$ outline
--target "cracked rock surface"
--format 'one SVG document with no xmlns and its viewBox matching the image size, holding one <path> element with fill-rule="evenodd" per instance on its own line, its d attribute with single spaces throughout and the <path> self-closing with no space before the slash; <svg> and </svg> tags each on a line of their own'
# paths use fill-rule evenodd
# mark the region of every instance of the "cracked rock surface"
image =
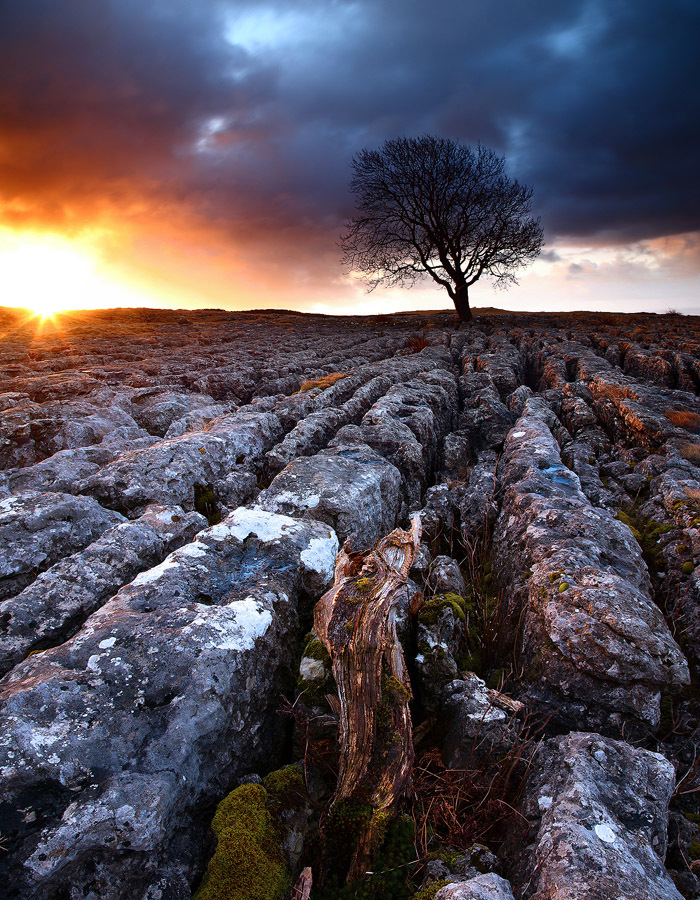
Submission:
<svg viewBox="0 0 700 900">
<path fill-rule="evenodd" d="M 0 537 L 0 873 L 8 900 L 190 900 L 215 843 L 208 830 L 215 807 L 233 788 L 293 759 L 299 732 L 279 712 L 286 701 L 308 703 L 319 740 L 334 736 L 333 679 L 310 630 L 314 605 L 332 581 L 337 548 L 363 551 L 418 511 L 424 537 L 399 611 L 398 631 L 412 679 L 414 743 L 448 773 L 517 757 L 498 811 L 510 809 L 509 825 L 473 835 L 427 862 L 438 900 L 700 898 L 700 782 L 696 763 L 700 750 L 700 322 L 683 316 L 491 313 L 459 329 L 452 313 L 411 313 L 371 317 L 327 317 L 283 312 L 113 310 L 64 315 L 40 328 L 17 310 L 0 310 Z M 310 794 L 323 799 L 333 789 L 308 765 Z M 453 860 L 468 849 L 490 861 L 483 872 Z M 304 823 L 300 823 L 293 865 L 305 866 Z"/>
</svg>

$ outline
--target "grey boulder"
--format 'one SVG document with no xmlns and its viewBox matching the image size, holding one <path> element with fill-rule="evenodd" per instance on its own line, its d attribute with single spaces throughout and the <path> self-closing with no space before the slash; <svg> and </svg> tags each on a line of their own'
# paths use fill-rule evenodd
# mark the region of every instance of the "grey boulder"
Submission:
<svg viewBox="0 0 700 900">
<path fill-rule="evenodd" d="M 275 759 L 282 733 L 277 714 L 282 678 L 291 678 L 298 645 L 300 603 L 309 608 L 331 581 L 338 543 L 334 533 L 323 524 L 242 508 L 138 577 L 89 618 L 76 638 L 17 665 L 6 678 L 0 696 L 0 775 L 4 787 L 0 807 L 7 850 L 0 858 L 0 867 L 8 898 L 48 900 L 69 885 L 75 896 L 115 900 L 123 898 L 186 897 L 205 850 L 202 839 L 215 801 L 241 776 Z"/>
<path fill-rule="evenodd" d="M 0 600 L 13 595 L 32 582 L 37 575 L 62 557 L 84 548 L 110 528 L 124 521 L 124 517 L 115 511 L 105 509 L 93 499 L 58 493 L 25 492 L 0 500 L 0 546 L 12 550 L 0 556 Z"/>
<path fill-rule="evenodd" d="M 682 900 L 664 867 L 668 807 L 675 785 L 674 767 L 661 755 L 632 747 L 624 742 L 604 738 L 597 734 L 576 732 L 550 739 L 541 749 L 527 784 L 521 811 L 531 825 L 524 849 L 514 843 L 507 849 L 516 859 L 516 878 L 529 900 Z"/>
<path fill-rule="evenodd" d="M 63 641 L 77 631 L 84 620 L 119 589 L 141 571 L 157 564 L 170 552 L 190 539 L 208 523 L 196 512 L 185 513 L 180 507 L 165 507 L 153 505 L 138 520 L 123 522 L 108 530 L 86 548 L 60 560 L 17 595 L 0 603 L 0 676 L 30 653 Z"/>
<path fill-rule="evenodd" d="M 356 550 L 369 547 L 395 527 L 399 509 L 400 474 L 394 466 L 365 445 L 330 448 L 310 457 L 302 457 L 295 460 L 274 478 L 269 487 L 258 496 L 256 506 L 261 509 L 325 522 L 334 529 L 341 543 L 350 538 Z"/>
</svg>

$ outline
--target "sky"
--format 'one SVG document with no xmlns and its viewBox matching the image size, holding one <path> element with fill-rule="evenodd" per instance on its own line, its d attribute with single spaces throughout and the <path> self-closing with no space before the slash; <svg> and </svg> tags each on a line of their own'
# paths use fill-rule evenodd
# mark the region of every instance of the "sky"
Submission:
<svg viewBox="0 0 700 900">
<path fill-rule="evenodd" d="M 353 154 L 400 135 L 436 134 L 473 145 L 479 142 L 505 156 L 508 174 L 533 187 L 533 213 L 541 218 L 546 244 L 540 257 L 508 291 L 496 291 L 483 279 L 471 289 L 471 305 L 521 309 L 676 310 L 700 315 L 700 4 L 695 0 L 498 0 L 287 0 L 283 2 L 197 0 L 6 0 L 0 6 L 0 305 L 30 305 L 37 300 L 66 308 L 139 305 L 180 307 L 281 308 L 333 313 L 369 313 L 452 306 L 445 291 L 431 284 L 366 293 L 362 282 L 341 267 L 338 240 L 354 204 L 348 189 Z"/>
</svg>

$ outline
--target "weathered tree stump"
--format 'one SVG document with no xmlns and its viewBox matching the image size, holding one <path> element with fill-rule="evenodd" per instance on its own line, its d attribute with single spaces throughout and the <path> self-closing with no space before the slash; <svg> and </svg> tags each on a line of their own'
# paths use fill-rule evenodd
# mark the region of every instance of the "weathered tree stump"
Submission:
<svg viewBox="0 0 700 900">
<path fill-rule="evenodd" d="M 410 776 L 414 756 L 409 702 L 412 695 L 402 650 L 396 631 L 396 607 L 419 545 L 421 532 L 420 517 L 414 516 L 410 531 L 397 529 L 378 541 L 370 551 L 353 554 L 341 549 L 336 561 L 334 584 L 315 606 L 314 629 L 330 655 L 340 703 L 339 741 L 340 745 L 340 771 L 331 811 L 345 802 L 361 804 L 367 812 L 355 844 L 348 873 L 348 881 L 354 880 L 365 872 L 373 852 L 380 845 L 393 809 L 399 799 L 410 787 Z"/>
<path fill-rule="evenodd" d="M 295 885 L 292 890 L 291 900 L 309 900 L 313 881 L 311 867 L 305 867 L 301 873 Z"/>
</svg>

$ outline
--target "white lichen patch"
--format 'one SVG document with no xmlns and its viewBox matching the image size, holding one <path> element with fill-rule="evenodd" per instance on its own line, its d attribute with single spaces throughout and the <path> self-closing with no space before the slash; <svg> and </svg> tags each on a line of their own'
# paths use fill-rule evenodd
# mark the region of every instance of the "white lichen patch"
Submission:
<svg viewBox="0 0 700 900">
<path fill-rule="evenodd" d="M 506 713 L 492 706 L 484 710 L 480 709 L 475 712 L 468 714 L 468 718 L 474 721 L 488 723 L 503 721 L 506 719 Z"/>
<path fill-rule="evenodd" d="M 240 507 L 222 522 L 206 530 L 205 534 L 209 540 L 221 541 L 231 538 L 243 541 L 251 535 L 257 536 L 261 541 L 266 542 L 277 540 L 287 533 L 296 531 L 302 527 L 301 523 L 291 517 L 254 508 Z"/>
<path fill-rule="evenodd" d="M 73 726 L 71 722 L 65 721 L 55 721 L 49 727 L 35 725 L 29 737 L 29 744 L 36 750 L 44 750 L 55 745 L 64 740 Z"/>
<path fill-rule="evenodd" d="M 303 565 L 321 575 L 326 581 L 330 581 L 333 577 L 336 556 L 339 548 L 339 543 L 335 532 L 331 530 L 327 538 L 312 538 L 308 546 L 300 553 L 300 559 Z"/>
<path fill-rule="evenodd" d="M 146 509 L 142 517 L 143 520 L 155 527 L 159 526 L 167 530 L 172 529 L 174 522 L 173 516 L 183 517 L 184 513 L 181 507 L 177 506 L 168 507 L 156 505 L 152 505 Z"/>
<path fill-rule="evenodd" d="M 142 586 L 153 583 L 159 580 L 169 569 L 176 568 L 178 564 L 178 560 L 181 550 L 171 554 L 162 562 L 156 566 L 137 575 L 132 582 L 132 586 Z"/>
<path fill-rule="evenodd" d="M 322 661 L 307 657 L 303 657 L 299 667 L 299 674 L 302 680 L 307 681 L 315 681 L 324 680 L 326 676 L 326 669 Z"/>
<path fill-rule="evenodd" d="M 299 494 L 288 491 L 282 491 L 273 496 L 272 501 L 277 509 L 286 505 L 290 505 L 296 508 L 314 509 L 320 502 L 320 496 L 316 494 L 309 494 L 304 497 Z M 293 476 L 298 478 L 298 475 Z"/>
<path fill-rule="evenodd" d="M 100 649 L 108 649 L 113 647 L 116 642 L 116 637 L 111 637 L 103 640 L 98 645 Z"/>
<path fill-rule="evenodd" d="M 262 637 L 267 631 L 272 621 L 272 613 L 263 607 L 252 596 L 222 607 L 207 607 L 193 619 L 192 623 L 181 630 L 183 635 L 196 634 L 202 645 L 217 649 L 242 651 L 252 649 L 257 638 Z"/>
<path fill-rule="evenodd" d="M 28 499 L 31 499 L 37 496 L 36 492 L 25 492 L 12 496 L 10 496 L 0 500 L 0 517 L 4 514 L 23 507 Z"/>
<path fill-rule="evenodd" d="M 616 839 L 616 834 L 610 826 L 606 824 L 597 824 L 594 829 L 597 836 L 606 843 L 614 843 Z"/>
<path fill-rule="evenodd" d="M 183 547 L 176 551 L 178 558 L 199 558 L 207 556 L 207 549 L 201 545 L 198 541 L 194 541 L 194 542 Z"/>
</svg>

